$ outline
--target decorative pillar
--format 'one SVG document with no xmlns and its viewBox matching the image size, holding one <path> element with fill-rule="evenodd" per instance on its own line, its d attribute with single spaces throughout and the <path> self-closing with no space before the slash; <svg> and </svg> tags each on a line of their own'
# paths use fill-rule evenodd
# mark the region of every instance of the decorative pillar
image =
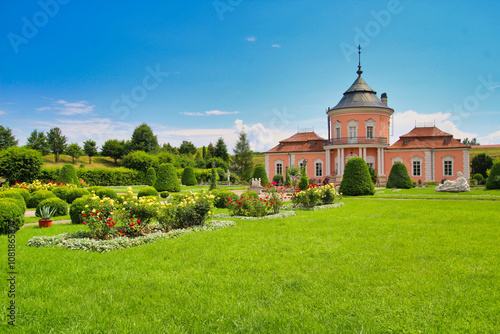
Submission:
<svg viewBox="0 0 500 334">
<path fill-rule="evenodd" d="M 341 148 L 341 160 L 339 164 L 340 170 L 341 170 L 340 175 L 343 175 L 344 173 L 344 162 L 345 164 L 344 157 L 344 148 Z"/>
<path fill-rule="evenodd" d="M 385 175 L 385 165 L 384 148 L 381 148 L 381 175 Z"/>
<path fill-rule="evenodd" d="M 331 160 L 330 151 L 328 148 L 326 151 L 326 158 L 325 169 L 326 169 L 324 177 L 325 176 L 330 175 L 331 171 L 330 164 L 331 166 Z"/>
<path fill-rule="evenodd" d="M 377 169 L 378 175 L 382 175 L 381 170 L 381 159 L 380 148 L 377 148 Z"/>
<path fill-rule="evenodd" d="M 367 147 L 363 148 L 363 156 L 366 162 L 367 156 L 367 148 L 365 148 Z"/>
</svg>

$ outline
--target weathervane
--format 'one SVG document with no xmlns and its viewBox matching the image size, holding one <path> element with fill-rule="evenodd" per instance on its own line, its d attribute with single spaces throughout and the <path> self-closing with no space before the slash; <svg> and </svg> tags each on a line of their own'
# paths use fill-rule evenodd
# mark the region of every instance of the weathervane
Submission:
<svg viewBox="0 0 500 334">
<path fill-rule="evenodd" d="M 358 63 L 358 69 L 357 74 L 360 75 L 364 72 L 361 69 L 361 63 L 360 59 L 361 51 L 361 47 L 362 46 L 358 45 L 358 58 L 359 56 Z"/>
</svg>

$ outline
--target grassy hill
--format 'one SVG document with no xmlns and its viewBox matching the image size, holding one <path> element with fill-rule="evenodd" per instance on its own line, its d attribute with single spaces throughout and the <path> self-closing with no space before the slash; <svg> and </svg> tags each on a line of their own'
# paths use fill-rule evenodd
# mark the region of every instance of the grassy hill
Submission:
<svg viewBox="0 0 500 334">
<path fill-rule="evenodd" d="M 73 159 L 69 156 L 65 155 L 60 155 L 57 163 L 55 162 L 54 155 L 48 155 L 43 157 L 44 161 L 44 167 L 61 167 L 67 164 L 73 164 L 78 169 L 82 164 L 84 168 L 109 168 L 118 167 L 114 163 L 113 159 L 108 157 L 92 157 L 92 164 L 89 164 L 88 156 L 83 156 L 77 159 L 75 159 L 75 163 L 73 163 Z"/>
<path fill-rule="evenodd" d="M 470 154 L 470 158 L 472 159 L 473 157 L 482 153 L 484 153 L 488 155 L 494 159 L 500 159 L 500 147 L 475 147 L 471 149 Z"/>
</svg>

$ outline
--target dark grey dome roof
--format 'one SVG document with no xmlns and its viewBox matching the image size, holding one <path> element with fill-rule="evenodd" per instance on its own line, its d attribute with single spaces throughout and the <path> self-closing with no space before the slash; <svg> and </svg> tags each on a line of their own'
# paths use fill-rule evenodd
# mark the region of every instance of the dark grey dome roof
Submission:
<svg viewBox="0 0 500 334">
<path fill-rule="evenodd" d="M 329 110 L 353 107 L 374 107 L 389 108 L 377 97 L 376 92 L 371 89 L 362 78 L 360 72 L 358 77 L 348 90 L 343 95 L 343 97 L 335 107 Z"/>
</svg>

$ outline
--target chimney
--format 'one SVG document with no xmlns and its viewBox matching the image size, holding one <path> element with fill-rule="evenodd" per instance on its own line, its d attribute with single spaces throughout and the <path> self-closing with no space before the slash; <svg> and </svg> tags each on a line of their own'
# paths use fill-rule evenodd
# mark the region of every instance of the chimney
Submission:
<svg viewBox="0 0 500 334">
<path fill-rule="evenodd" d="M 381 98 L 381 102 L 387 106 L 388 105 L 387 100 L 387 95 L 386 93 L 382 93 Z"/>
</svg>

